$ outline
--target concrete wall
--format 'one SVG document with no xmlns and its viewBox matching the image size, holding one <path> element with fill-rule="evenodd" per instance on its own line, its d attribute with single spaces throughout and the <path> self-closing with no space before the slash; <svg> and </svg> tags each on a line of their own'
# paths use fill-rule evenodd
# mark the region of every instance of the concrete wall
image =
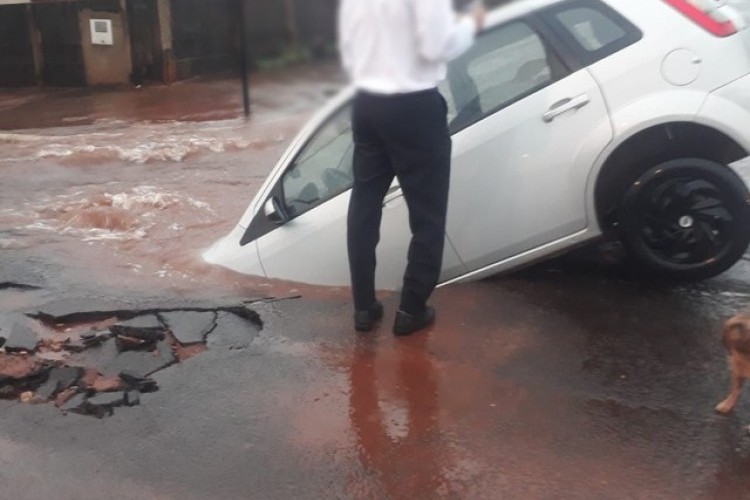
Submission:
<svg viewBox="0 0 750 500">
<path fill-rule="evenodd" d="M 84 9 L 79 12 L 79 22 L 87 85 L 112 85 L 129 83 L 132 70 L 130 42 L 125 16 L 123 12 L 102 12 L 88 9 Z M 110 46 L 91 44 L 90 19 L 108 19 L 112 21 L 114 45 Z"/>
</svg>

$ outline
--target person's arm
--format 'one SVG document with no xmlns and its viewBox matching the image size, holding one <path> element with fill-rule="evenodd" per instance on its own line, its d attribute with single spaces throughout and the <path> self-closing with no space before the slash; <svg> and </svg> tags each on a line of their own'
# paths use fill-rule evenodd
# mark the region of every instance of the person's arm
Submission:
<svg viewBox="0 0 750 500">
<path fill-rule="evenodd" d="M 421 56 L 430 61 L 445 62 L 459 56 L 471 46 L 477 32 L 483 28 L 484 8 L 480 7 L 470 14 L 457 18 L 452 6 L 451 0 L 414 0 L 415 8 L 417 37 Z"/>
</svg>

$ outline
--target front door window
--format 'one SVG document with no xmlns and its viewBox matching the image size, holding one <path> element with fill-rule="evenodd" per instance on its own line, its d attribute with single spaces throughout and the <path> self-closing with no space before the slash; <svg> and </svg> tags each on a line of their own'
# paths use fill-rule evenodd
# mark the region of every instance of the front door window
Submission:
<svg viewBox="0 0 750 500">
<path fill-rule="evenodd" d="M 282 178 L 283 199 L 290 217 L 294 218 L 351 188 L 353 184 L 352 164 L 353 158 L 353 140 L 351 126 L 351 108 L 347 105 L 321 127 L 302 149 Z"/>
</svg>

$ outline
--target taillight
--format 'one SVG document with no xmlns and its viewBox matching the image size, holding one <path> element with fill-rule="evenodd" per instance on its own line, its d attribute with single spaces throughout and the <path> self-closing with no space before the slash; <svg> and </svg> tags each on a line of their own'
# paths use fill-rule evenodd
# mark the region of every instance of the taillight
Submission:
<svg viewBox="0 0 750 500">
<path fill-rule="evenodd" d="M 737 33 L 737 29 L 733 23 L 717 9 L 724 4 L 719 0 L 663 0 L 697 24 L 714 35 L 720 37 L 727 37 Z"/>
</svg>

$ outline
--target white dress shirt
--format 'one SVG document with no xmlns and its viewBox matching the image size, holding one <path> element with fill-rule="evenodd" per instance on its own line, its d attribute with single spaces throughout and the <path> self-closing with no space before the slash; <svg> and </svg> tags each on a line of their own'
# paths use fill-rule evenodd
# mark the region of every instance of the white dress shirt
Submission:
<svg viewBox="0 0 750 500">
<path fill-rule="evenodd" d="M 452 7 L 452 0 L 342 0 L 339 13 L 339 46 L 344 66 L 354 85 L 358 89 L 381 94 L 391 94 L 413 92 L 434 88 L 446 77 L 446 62 L 460 55 L 471 46 L 478 28 L 471 17 L 458 18 Z"/>
</svg>

